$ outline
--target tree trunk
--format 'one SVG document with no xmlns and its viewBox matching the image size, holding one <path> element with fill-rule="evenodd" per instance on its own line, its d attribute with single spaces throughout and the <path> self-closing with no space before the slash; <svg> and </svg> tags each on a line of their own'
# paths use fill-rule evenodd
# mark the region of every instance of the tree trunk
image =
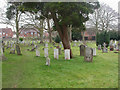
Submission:
<svg viewBox="0 0 120 90">
<path fill-rule="evenodd" d="M 43 24 L 43 20 L 41 20 L 41 24 L 42 30 L 40 30 L 40 39 L 41 39 L 40 43 L 43 43 L 43 28 L 44 30 Z"/>
<path fill-rule="evenodd" d="M 40 34 L 40 41 L 41 39 L 40 43 L 43 43 L 43 31 L 41 31 Z"/>
<path fill-rule="evenodd" d="M 70 35 L 70 42 L 72 42 L 72 25 L 70 25 L 70 31 L 69 29 Z"/>
<path fill-rule="evenodd" d="M 19 26 L 18 22 L 19 24 L 18 17 L 18 9 L 16 12 L 16 22 L 15 20 L 16 26 L 16 36 L 17 36 L 16 40 L 17 38 L 16 43 L 16 47 L 17 55 L 21 55 L 21 51 L 19 45 L 19 41 L 18 43 L 19 39 Z"/>
<path fill-rule="evenodd" d="M 83 39 L 82 37 L 83 41 L 83 45 L 84 43 L 86 46 L 85 38 L 84 37 L 85 31 L 83 31 Z"/>
<path fill-rule="evenodd" d="M 17 55 L 22 55 L 21 52 L 19 44 L 16 44 L 16 47 Z"/>
<path fill-rule="evenodd" d="M 51 36 L 52 33 L 51 32 L 49 19 L 47 19 L 48 28 L 49 32 L 48 30 L 49 34 L 49 41 L 51 44 L 52 40 L 52 34 Z"/>
<path fill-rule="evenodd" d="M 57 18 L 56 13 L 52 11 L 51 14 L 53 18 L 53 20 L 55 24 L 57 30 L 62 41 L 64 48 L 65 49 L 70 49 L 70 58 L 72 58 L 73 57 L 72 52 L 70 45 L 68 31 L 67 26 L 63 25 L 62 28 L 59 26 Z"/>
<path fill-rule="evenodd" d="M 72 55 L 72 50 L 71 51 L 70 42 L 69 41 L 68 29 L 67 29 L 67 26 L 64 26 L 62 27 L 63 29 L 60 30 L 58 32 L 61 38 L 64 47 L 64 49 L 70 49 L 70 58 L 72 58 L 74 56 Z M 62 32 L 63 32 L 63 33 Z M 62 34 L 61 33 L 62 33 Z"/>
</svg>

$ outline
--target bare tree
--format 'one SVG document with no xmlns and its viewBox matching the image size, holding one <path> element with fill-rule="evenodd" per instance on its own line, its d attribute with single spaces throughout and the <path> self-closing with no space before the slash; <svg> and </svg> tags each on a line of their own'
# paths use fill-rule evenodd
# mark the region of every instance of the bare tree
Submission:
<svg viewBox="0 0 120 90">
<path fill-rule="evenodd" d="M 111 26 L 117 25 L 117 23 L 118 13 L 109 6 L 105 4 L 101 4 L 99 9 L 95 10 L 95 11 L 91 16 L 90 14 L 90 18 L 89 23 L 93 24 L 96 30 L 97 33 L 99 30 L 105 31 L 106 29 L 108 31 L 112 29 Z"/>
</svg>

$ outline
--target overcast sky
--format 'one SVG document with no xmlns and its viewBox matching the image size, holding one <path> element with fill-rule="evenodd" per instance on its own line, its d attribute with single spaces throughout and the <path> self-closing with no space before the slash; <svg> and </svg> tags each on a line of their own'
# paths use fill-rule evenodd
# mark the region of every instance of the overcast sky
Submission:
<svg viewBox="0 0 120 90">
<path fill-rule="evenodd" d="M 108 5 L 112 8 L 114 8 L 112 9 L 118 12 L 118 3 L 120 0 L 97 0 L 101 3 L 104 3 Z M 5 0 L 0 0 L 0 8 L 2 8 L 5 4 Z M 7 26 L 5 25 L 1 25 L 0 23 L 0 28 L 5 28 Z M 9 27 L 9 26 L 8 25 L 8 27 Z"/>
</svg>

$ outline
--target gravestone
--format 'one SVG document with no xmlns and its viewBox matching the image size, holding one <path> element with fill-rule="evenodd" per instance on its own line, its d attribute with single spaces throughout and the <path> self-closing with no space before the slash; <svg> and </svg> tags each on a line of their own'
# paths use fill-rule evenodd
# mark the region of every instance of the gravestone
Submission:
<svg viewBox="0 0 120 90">
<path fill-rule="evenodd" d="M 1 52 L 0 57 L 2 61 L 4 60 L 8 60 L 7 59 L 4 55 L 2 47 L 1 48 Z"/>
<path fill-rule="evenodd" d="M 48 48 L 44 48 L 44 57 L 48 57 Z"/>
<path fill-rule="evenodd" d="M 61 50 L 60 46 L 56 46 L 57 50 L 58 48 L 59 54 L 61 54 Z"/>
<path fill-rule="evenodd" d="M 101 50 L 101 45 L 98 45 L 98 50 Z"/>
<path fill-rule="evenodd" d="M 62 48 L 63 48 L 63 45 L 61 41 L 60 43 Z"/>
<path fill-rule="evenodd" d="M 10 44 L 8 40 L 6 49 L 10 48 Z"/>
<path fill-rule="evenodd" d="M 65 49 L 65 60 L 70 60 L 70 49 Z"/>
<path fill-rule="evenodd" d="M 40 56 L 40 52 L 38 48 L 38 46 L 36 46 L 36 56 L 39 57 Z"/>
<path fill-rule="evenodd" d="M 85 52 L 85 45 L 80 45 L 80 56 L 84 56 Z"/>
<path fill-rule="evenodd" d="M 35 51 L 36 47 L 35 45 L 34 47 L 31 47 L 33 48 L 29 51 Z"/>
<path fill-rule="evenodd" d="M 59 51 L 58 53 L 59 49 L 54 49 L 54 57 L 55 59 L 59 59 Z"/>
<path fill-rule="evenodd" d="M 93 49 L 89 47 L 86 47 L 85 49 L 85 53 L 84 60 L 88 62 L 92 62 L 93 60 Z"/>
<path fill-rule="evenodd" d="M 45 43 L 45 47 L 48 48 L 48 43 Z"/>
<path fill-rule="evenodd" d="M 46 65 L 49 66 L 50 66 L 50 59 L 47 55 L 46 60 Z"/>
<path fill-rule="evenodd" d="M 15 49 L 10 49 L 10 54 L 15 54 Z"/>
<path fill-rule="evenodd" d="M 113 40 L 110 40 L 109 46 L 110 44 L 110 46 L 113 45 Z"/>
<path fill-rule="evenodd" d="M 93 48 L 93 56 L 96 56 L 96 48 Z"/>
<path fill-rule="evenodd" d="M 115 50 L 118 51 L 119 51 L 119 46 L 117 44 Z"/>
<path fill-rule="evenodd" d="M 77 42 L 75 39 L 73 47 L 75 47 Z"/>
<path fill-rule="evenodd" d="M 110 47 L 110 51 L 114 51 L 114 46 L 112 44 Z"/>
<path fill-rule="evenodd" d="M 103 46 L 104 46 L 102 50 L 103 53 L 107 53 L 108 51 L 108 49 L 106 47 L 106 43 L 104 43 Z"/>
<path fill-rule="evenodd" d="M 114 49 L 113 39 L 112 41 L 111 39 L 109 46 L 110 44 L 110 51 L 113 51 Z"/>
</svg>

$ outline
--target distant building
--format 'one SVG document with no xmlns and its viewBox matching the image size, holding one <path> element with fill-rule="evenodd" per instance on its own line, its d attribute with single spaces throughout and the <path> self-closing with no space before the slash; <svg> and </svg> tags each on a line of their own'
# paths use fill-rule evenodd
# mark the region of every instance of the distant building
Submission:
<svg viewBox="0 0 120 90">
<path fill-rule="evenodd" d="M 13 37 L 13 33 L 11 28 L 0 28 L 0 39 L 1 37 L 6 38 L 12 38 Z"/>
<path fill-rule="evenodd" d="M 95 29 L 93 28 L 87 28 L 85 32 L 84 33 L 84 39 L 87 40 L 95 40 L 96 34 Z M 83 34 L 83 33 L 82 32 L 82 34 Z"/>
<path fill-rule="evenodd" d="M 27 28 L 20 30 L 19 38 L 20 37 L 24 38 L 29 37 L 36 37 L 40 36 L 39 33 L 40 32 L 36 29 L 32 28 Z"/>
</svg>

